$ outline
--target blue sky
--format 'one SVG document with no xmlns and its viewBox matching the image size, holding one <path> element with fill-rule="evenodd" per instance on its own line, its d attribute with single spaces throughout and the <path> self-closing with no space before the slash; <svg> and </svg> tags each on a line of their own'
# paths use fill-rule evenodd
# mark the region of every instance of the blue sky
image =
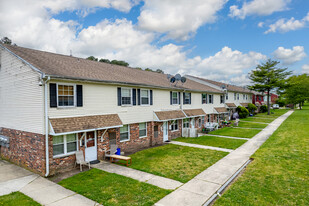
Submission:
<svg viewBox="0 0 309 206">
<path fill-rule="evenodd" d="M 9 36 L 17 45 L 64 54 L 69 54 L 71 49 L 74 56 L 86 57 L 92 55 L 101 58 L 117 59 L 127 61 L 133 67 L 161 69 L 168 73 L 174 74 L 178 73 L 196 75 L 240 85 L 249 84 L 247 73 L 258 64 L 270 58 L 280 61 L 280 67 L 287 67 L 296 74 L 309 73 L 309 40 L 309 0 L 249 0 L 245 1 L 211 0 L 145 0 L 93 0 L 89 1 L 77 0 L 69 0 L 65 2 L 58 0 L 50 0 L 42 1 L 32 0 L 26 3 L 20 0 L 14 0 L 7 2 L 0 2 L 0 13 L 1 17 L 0 24 L 0 36 Z"/>
</svg>

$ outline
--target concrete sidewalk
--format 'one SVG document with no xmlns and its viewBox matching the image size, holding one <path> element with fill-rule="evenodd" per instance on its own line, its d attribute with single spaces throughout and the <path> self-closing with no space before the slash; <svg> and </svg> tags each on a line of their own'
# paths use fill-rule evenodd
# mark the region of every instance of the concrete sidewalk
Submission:
<svg viewBox="0 0 309 206">
<path fill-rule="evenodd" d="M 234 150 L 230 149 L 222 148 L 210 146 L 196 144 L 181 142 L 176 141 L 172 141 L 167 143 L 172 144 L 178 145 L 191 147 L 203 149 L 207 149 L 226 152 L 231 152 Z"/>
<path fill-rule="evenodd" d="M 184 184 L 181 182 L 167 178 L 159 176 L 137 170 L 127 167 L 114 164 L 107 162 L 102 162 L 98 164 L 91 165 L 91 167 L 95 168 L 111 173 L 113 173 L 128 177 L 143 182 L 157 186 L 164 189 L 170 189 L 174 190 Z"/>
<path fill-rule="evenodd" d="M 98 203 L 78 194 L 59 185 L 49 180 L 15 165 L 3 160 L 0 160 L 0 196 L 12 193 L 13 192 L 19 191 L 30 197 L 34 200 L 43 205 L 54 206 L 80 206 L 99 205 Z"/>
<path fill-rule="evenodd" d="M 250 157 L 273 133 L 281 124 L 287 117 L 293 113 L 293 111 L 289 111 L 276 119 L 260 132 L 241 146 L 204 171 L 182 186 L 159 201 L 154 205 L 161 206 L 184 206 L 188 205 L 193 206 L 200 206 L 204 204 L 212 195 L 216 193 L 221 186 L 247 161 Z"/>
</svg>

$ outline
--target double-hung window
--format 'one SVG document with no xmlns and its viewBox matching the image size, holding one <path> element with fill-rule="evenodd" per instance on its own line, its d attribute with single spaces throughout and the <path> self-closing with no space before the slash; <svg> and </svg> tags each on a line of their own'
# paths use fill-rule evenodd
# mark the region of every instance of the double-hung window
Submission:
<svg viewBox="0 0 309 206">
<path fill-rule="evenodd" d="M 141 105 L 149 105 L 150 103 L 149 99 L 150 101 L 150 94 L 149 90 L 147 90 L 141 89 Z"/>
<path fill-rule="evenodd" d="M 245 94 L 243 94 L 243 100 L 245 100 Z"/>
<path fill-rule="evenodd" d="M 226 93 L 226 100 L 228 100 L 228 93 Z"/>
<path fill-rule="evenodd" d="M 178 129 L 178 120 L 174 120 L 173 122 L 172 120 L 171 127 L 171 131 L 177 131 Z"/>
<path fill-rule="evenodd" d="M 132 105 L 132 89 L 128 88 L 121 88 L 121 105 Z"/>
<path fill-rule="evenodd" d="M 147 135 L 147 124 L 145 123 L 139 123 L 139 137 L 146 137 Z"/>
<path fill-rule="evenodd" d="M 213 95 L 211 94 L 209 94 L 208 99 L 210 104 L 214 103 L 213 102 Z"/>
<path fill-rule="evenodd" d="M 234 93 L 234 100 L 236 100 L 236 93 Z"/>
<path fill-rule="evenodd" d="M 183 128 L 189 128 L 189 125 L 190 123 L 188 118 L 184 119 L 183 120 Z"/>
<path fill-rule="evenodd" d="M 224 95 L 221 95 L 220 98 L 220 104 L 224 104 Z"/>
<path fill-rule="evenodd" d="M 178 92 L 172 92 L 172 104 L 179 104 L 179 101 Z"/>
<path fill-rule="evenodd" d="M 130 128 L 129 130 L 129 125 L 122 125 L 124 126 L 120 128 L 120 141 L 125 141 L 129 140 L 130 137 L 129 132 Z"/>
<path fill-rule="evenodd" d="M 58 106 L 63 107 L 70 107 L 75 106 L 75 85 L 66 85 L 58 84 Z"/>
<path fill-rule="evenodd" d="M 237 100 L 239 100 L 239 93 L 237 93 Z"/>
<path fill-rule="evenodd" d="M 54 136 L 53 139 L 53 156 L 59 156 L 73 154 L 76 150 L 77 152 L 77 135 L 75 134 L 66 134 L 68 135 Z"/>
<path fill-rule="evenodd" d="M 202 94 L 202 104 L 207 104 L 207 94 Z"/>
<path fill-rule="evenodd" d="M 190 104 L 191 100 L 191 94 L 189 93 L 184 93 L 184 104 Z"/>
</svg>

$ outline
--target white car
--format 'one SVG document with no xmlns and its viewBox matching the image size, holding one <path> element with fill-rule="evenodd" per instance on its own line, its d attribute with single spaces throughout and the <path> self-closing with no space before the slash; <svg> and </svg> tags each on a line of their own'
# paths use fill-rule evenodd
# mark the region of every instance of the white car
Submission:
<svg viewBox="0 0 309 206">
<path fill-rule="evenodd" d="M 279 109 L 279 105 L 277 104 L 273 104 L 272 107 L 274 109 Z"/>
</svg>

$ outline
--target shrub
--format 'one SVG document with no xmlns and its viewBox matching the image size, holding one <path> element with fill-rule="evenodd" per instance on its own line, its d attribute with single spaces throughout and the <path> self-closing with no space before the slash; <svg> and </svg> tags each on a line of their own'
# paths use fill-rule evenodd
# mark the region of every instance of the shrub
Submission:
<svg viewBox="0 0 309 206">
<path fill-rule="evenodd" d="M 238 112 L 239 116 L 239 118 L 244 118 L 248 117 L 249 113 L 249 112 L 245 107 L 239 106 L 238 106 L 236 110 Z"/>
<path fill-rule="evenodd" d="M 280 105 L 278 106 L 280 107 L 284 107 L 286 104 L 286 100 L 285 100 L 281 98 L 277 99 L 276 100 L 276 104 Z"/>
<path fill-rule="evenodd" d="M 267 105 L 262 105 L 260 108 L 260 112 L 263 113 L 267 112 L 268 110 Z"/>
<path fill-rule="evenodd" d="M 248 105 L 248 109 L 251 114 L 253 114 L 256 109 L 257 111 L 257 108 L 254 104 L 250 103 Z"/>
</svg>

